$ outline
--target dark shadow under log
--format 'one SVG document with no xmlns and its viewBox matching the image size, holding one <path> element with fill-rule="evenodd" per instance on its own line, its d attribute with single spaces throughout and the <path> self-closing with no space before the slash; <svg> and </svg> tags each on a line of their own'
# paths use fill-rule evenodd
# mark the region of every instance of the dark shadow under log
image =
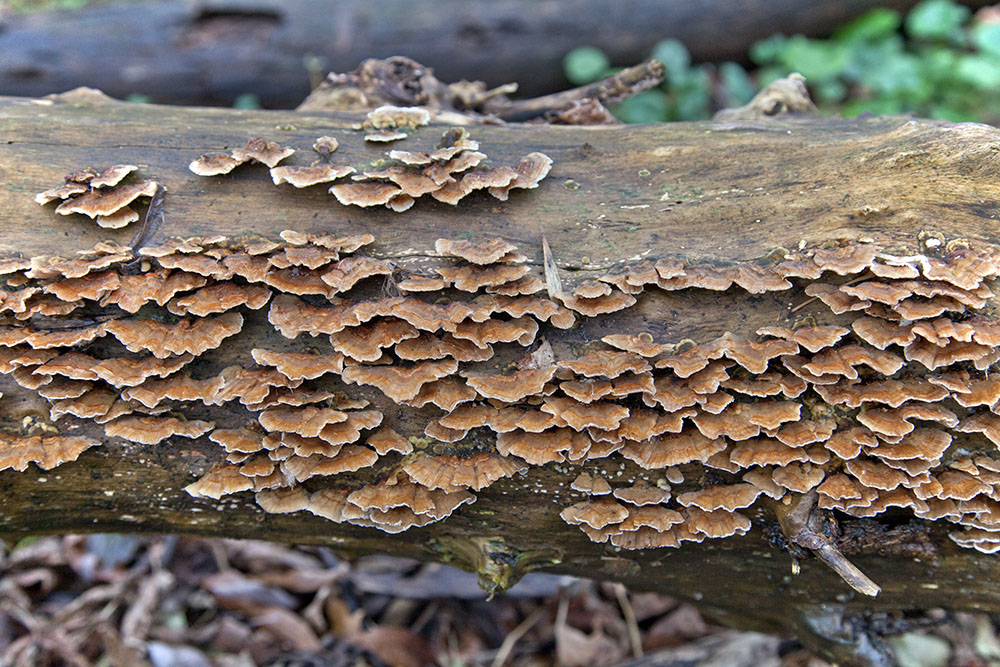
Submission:
<svg viewBox="0 0 1000 667">
<path fill-rule="evenodd" d="M 934 253 L 955 247 L 996 248 L 1000 133 L 992 127 L 893 118 L 750 121 L 620 127 L 470 127 L 469 132 L 494 164 L 514 164 L 525 154 L 539 150 L 554 159 L 552 170 L 536 190 L 512 191 L 507 202 L 474 192 L 454 207 L 422 197 L 406 213 L 342 206 L 321 187 L 299 190 L 274 186 L 264 166 L 248 164 L 221 178 L 197 178 L 187 165 L 204 152 L 239 148 L 251 137 L 263 137 L 300 150 L 288 163 L 309 164 L 309 147 L 320 134 L 338 137 L 337 161 L 362 168 L 392 149 L 430 150 L 448 126 L 431 123 L 395 145 L 365 143 L 353 126 L 360 115 L 318 115 L 137 106 L 79 93 L 48 100 L 0 99 L 0 250 L 28 258 L 56 254 L 69 257 L 108 237 L 127 246 L 136 229 L 102 230 L 81 215 L 58 216 L 32 199 L 76 169 L 127 163 L 165 187 L 162 219 L 147 244 L 178 237 L 257 236 L 275 240 L 282 229 L 317 234 L 372 234 L 366 253 L 403 273 L 441 266 L 434 240 L 503 238 L 517 245 L 534 274 L 541 276 L 543 238 L 550 246 L 565 289 L 645 259 L 675 259 L 690 266 L 777 266 L 783 256 L 844 244 L 876 247 L 899 256 Z M 857 643 L 840 638 L 843 618 L 860 612 L 939 608 L 1000 611 L 1000 559 L 953 544 L 954 523 L 917 520 L 907 509 L 864 520 L 838 515 L 837 548 L 883 590 L 875 599 L 856 595 L 837 575 L 805 552 L 796 576 L 774 515 L 763 503 L 743 511 L 755 524 L 749 534 L 668 549 L 619 550 L 596 543 L 560 518 L 559 512 L 582 498 L 568 486 L 581 469 L 602 474 L 615 486 L 660 476 L 616 456 L 588 461 L 584 468 L 562 463 L 530 467 L 525 475 L 497 480 L 445 521 L 394 535 L 332 522 L 307 514 L 265 515 L 248 492 L 213 500 L 193 498 L 183 490 L 224 456 L 206 437 L 140 445 L 109 437 L 90 420 L 67 417 L 49 425 L 46 401 L 3 376 L 0 423 L 11 438 L 39 425 L 96 438 L 103 444 L 50 471 L 0 472 L 0 536 L 97 531 L 187 533 L 327 545 L 346 554 L 382 552 L 457 562 L 498 586 L 533 568 L 620 581 L 690 599 L 720 620 L 739 627 L 796 632 L 814 648 L 846 661 Z M 656 343 L 707 342 L 727 332 L 749 339 L 763 326 L 850 324 L 858 313 L 837 315 L 802 292 L 809 281 L 796 280 L 793 289 L 750 294 L 740 288 L 643 291 L 636 306 L 608 315 L 584 317 L 571 329 L 539 328 L 558 359 L 574 359 L 608 334 L 649 334 Z M 251 365 L 250 348 L 295 349 L 268 324 L 268 308 L 243 312 L 243 331 L 191 365 L 192 374 L 207 378 L 229 364 Z M 350 395 L 369 400 L 398 432 L 417 438 L 441 410 L 398 406 L 372 387 L 351 386 Z M 247 424 L 248 412 L 240 405 L 190 408 L 191 418 L 210 418 L 226 429 Z M 694 463 L 680 466 L 685 478 L 673 494 L 731 479 L 728 474 Z M 959 448 L 987 454 L 996 448 L 980 435 L 955 433 L 954 460 Z M 498 356 L 479 370 L 508 369 L 526 350 L 499 348 Z M 362 298 L 382 298 L 392 286 L 380 279 L 359 288 Z M 385 471 L 384 466 L 336 478 L 362 485 Z M 90 304 L 87 317 L 128 318 L 128 314 Z M 118 344 L 102 339 L 87 351 L 98 356 Z M 325 344 L 324 338 L 299 337 L 298 347 Z M 986 304 L 979 315 L 990 318 L 996 309 Z"/>
</svg>

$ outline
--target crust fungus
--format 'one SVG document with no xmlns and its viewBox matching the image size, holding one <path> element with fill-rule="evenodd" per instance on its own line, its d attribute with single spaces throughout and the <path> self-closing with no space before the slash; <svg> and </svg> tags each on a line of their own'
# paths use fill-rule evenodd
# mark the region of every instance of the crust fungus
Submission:
<svg viewBox="0 0 1000 667">
<path fill-rule="evenodd" d="M 252 478 L 241 474 L 238 466 L 230 464 L 222 464 L 214 467 L 205 475 L 195 482 L 187 486 L 184 490 L 191 496 L 218 499 L 226 495 L 254 489 L 254 482 Z"/>
<path fill-rule="evenodd" d="M 198 438 L 213 429 L 213 423 L 198 420 L 184 421 L 174 417 L 138 416 L 125 416 L 108 423 L 105 427 L 105 434 L 109 437 L 119 437 L 132 442 L 151 445 L 156 444 L 168 438 L 177 436 L 189 438 Z"/>
<path fill-rule="evenodd" d="M 740 508 L 750 507 L 762 492 L 758 487 L 747 483 L 713 486 L 706 487 L 700 490 L 684 493 L 677 496 L 677 502 L 684 507 L 696 507 L 708 512 L 723 509 L 730 512 Z"/>
<path fill-rule="evenodd" d="M 381 358 L 384 348 L 388 348 L 402 341 L 416 337 L 421 334 L 416 328 L 407 322 L 392 318 L 380 320 L 371 324 L 348 328 L 330 336 L 330 342 L 333 348 L 338 352 L 357 361 L 368 362 L 374 362 Z"/>
<path fill-rule="evenodd" d="M 204 276 L 183 272 L 170 272 L 165 269 L 141 274 L 120 276 L 118 288 L 103 295 L 100 301 L 101 306 L 115 305 L 128 313 L 135 313 L 144 305 L 152 301 L 162 306 L 178 293 L 204 286 L 208 282 Z"/>
<path fill-rule="evenodd" d="M 571 489 L 594 496 L 606 495 L 612 493 L 612 487 L 604 478 L 599 475 L 595 477 L 584 471 L 574 479 L 570 486 Z"/>
<path fill-rule="evenodd" d="M 98 361 L 92 360 L 93 364 L 87 367 L 95 376 L 117 388 L 134 386 L 151 377 L 165 377 L 175 372 L 187 364 L 195 357 L 191 354 L 183 354 L 164 358 L 148 357 L 137 359 L 116 358 Z M 68 353 L 52 361 L 56 363 L 65 363 L 65 368 L 80 368 L 80 364 L 86 364 L 88 359 L 79 359 L 73 356 L 74 364 L 68 364 L 69 356 L 80 353 Z"/>
<path fill-rule="evenodd" d="M 188 296 L 175 299 L 167 304 L 167 310 L 176 315 L 181 316 L 189 314 L 201 317 L 231 310 L 239 306 L 245 306 L 252 310 L 257 310 L 263 307 L 271 297 L 271 291 L 261 286 L 245 285 L 240 285 L 230 282 L 221 282 L 201 289 Z"/>
<path fill-rule="evenodd" d="M 637 482 L 633 485 L 629 487 L 620 488 L 613 490 L 613 495 L 619 499 L 637 507 L 663 504 L 669 501 L 671 497 L 671 493 L 668 485 L 664 488 Z"/>
<path fill-rule="evenodd" d="M 498 479 L 526 471 L 527 467 L 518 459 L 502 456 L 489 452 L 475 452 L 470 455 L 422 457 L 404 466 L 403 470 L 413 481 L 430 489 L 440 489 L 451 491 L 463 488 L 470 488 L 477 491 L 488 486 Z"/>
<path fill-rule="evenodd" d="M 935 402 L 945 398 L 950 394 L 946 388 L 918 378 L 905 378 L 900 380 L 888 379 L 876 380 L 868 382 L 852 382 L 844 380 L 832 385 L 815 385 L 814 390 L 830 405 L 846 405 L 852 408 L 859 407 L 866 402 L 880 403 L 895 408 L 910 400 Z"/>
<path fill-rule="evenodd" d="M 327 476 L 356 471 L 373 465 L 379 457 L 373 450 L 362 446 L 346 444 L 336 454 L 329 456 L 320 454 L 305 457 L 293 456 L 281 461 L 281 471 L 300 482 L 316 476 Z"/>
<path fill-rule="evenodd" d="M 792 330 L 782 327 L 773 326 L 759 329 L 757 333 L 761 335 L 768 335 L 795 343 L 813 353 L 825 348 L 830 347 L 836 343 L 844 336 L 849 333 L 848 329 L 838 326 L 809 326 Z"/>
<path fill-rule="evenodd" d="M 27 468 L 28 464 L 33 462 L 44 470 L 49 470 L 65 462 L 75 461 L 83 451 L 100 443 L 88 437 L 55 435 L 45 436 L 24 436 L 8 434 L 0 434 L 0 471 L 10 468 L 21 473 Z"/>
<path fill-rule="evenodd" d="M 896 408 L 879 408 L 863 410 L 856 417 L 859 422 L 878 434 L 889 437 L 901 437 L 913 431 L 915 427 L 909 420 L 914 419 L 937 421 L 953 428 L 959 424 L 959 418 L 947 408 L 934 404 L 906 403 Z"/>
<path fill-rule="evenodd" d="M 232 150 L 231 156 L 241 163 L 251 161 L 265 164 L 268 168 L 273 168 L 281 161 L 294 153 L 294 149 L 288 148 L 282 148 L 279 144 L 259 138 L 251 138 L 243 148 Z"/>
<path fill-rule="evenodd" d="M 496 443 L 497 451 L 504 455 L 514 455 L 523 459 L 531 465 L 543 465 L 550 462 L 565 461 L 565 452 L 578 449 L 585 453 L 591 440 L 584 435 L 567 428 L 558 428 L 540 433 L 530 433 L 519 429 L 498 433 Z"/>
<path fill-rule="evenodd" d="M 393 350 L 400 359 L 411 361 L 418 361 L 451 357 L 460 362 L 469 362 L 484 361 L 492 358 L 494 354 L 493 347 L 489 345 L 480 346 L 471 340 L 460 340 L 450 333 L 439 337 L 425 332 L 418 337 L 399 342 Z"/>
<path fill-rule="evenodd" d="M 255 496 L 256 503 L 266 512 L 278 514 L 302 511 L 308 508 L 310 499 L 305 489 L 299 486 L 294 487 L 262 490 L 257 492 Z"/>
<path fill-rule="evenodd" d="M 285 183 L 289 184 L 296 188 L 304 188 L 319 184 L 331 182 L 356 172 L 355 168 L 348 166 L 339 166 L 326 163 L 321 163 L 309 166 L 283 166 L 270 168 L 270 173 L 274 184 L 279 185 Z"/>
<path fill-rule="evenodd" d="M 512 262 L 516 256 L 517 246 L 499 238 L 491 238 L 475 242 L 464 240 L 458 240 L 438 239 L 435 243 L 435 250 L 443 256 L 456 257 L 463 259 L 472 264 L 479 265 L 487 265 L 499 262 Z"/>
<path fill-rule="evenodd" d="M 591 298 L 585 297 L 575 292 L 572 296 L 564 295 L 561 300 L 565 306 L 588 317 L 610 313 L 625 309 L 635 305 L 636 297 L 621 291 L 613 290 L 608 293 Z M 589 291 L 584 293 L 593 293 Z"/>
<path fill-rule="evenodd" d="M 796 447 L 791 447 L 777 440 L 763 437 L 755 437 L 743 441 L 733 448 L 729 457 L 732 463 L 744 468 L 755 466 L 784 466 L 796 462 L 808 462 L 809 457 L 805 449 Z"/>
<path fill-rule="evenodd" d="M 563 513 L 592 539 L 624 548 L 653 548 L 746 532 L 750 521 L 733 511 L 754 505 L 762 494 L 790 502 L 813 493 L 820 507 L 868 517 L 899 506 L 924 519 L 947 518 L 971 530 L 1000 526 L 993 485 L 1000 483 L 1000 465 L 981 455 L 978 435 L 953 442 L 951 430 L 980 434 L 1000 445 L 1000 381 L 987 372 L 1000 355 L 1000 327 L 989 313 L 975 313 L 992 298 L 989 286 L 954 266 L 845 248 L 804 252 L 779 264 L 772 278 L 756 267 L 690 267 L 671 259 L 633 265 L 610 277 L 578 283 L 571 298 L 586 301 L 659 289 L 742 287 L 754 293 L 787 287 L 779 276 L 873 273 L 816 288 L 848 326 L 818 325 L 761 328 L 755 341 L 730 332 L 704 343 L 656 343 L 651 335 L 602 331 L 605 350 L 588 343 L 579 359 L 567 353 L 566 340 L 543 327 L 571 327 L 575 315 L 552 300 L 525 295 L 538 285 L 514 245 L 496 237 L 476 242 L 437 240 L 435 251 L 458 260 L 456 267 L 410 275 L 395 286 L 421 296 L 372 296 L 378 285 L 355 286 L 368 275 L 393 276 L 394 264 L 352 253 L 374 240 L 370 235 L 317 235 L 285 230 L 280 240 L 179 239 L 143 249 L 137 262 L 129 249 L 105 243 L 78 259 L 40 258 L 18 265 L 0 300 L 13 325 L 0 330 L 0 368 L 53 404 L 48 416 L 106 423 L 106 433 L 149 444 L 177 434 L 199 438 L 212 424 L 183 418 L 187 409 L 206 419 L 254 412 L 263 428 L 219 428 L 210 435 L 227 461 L 188 489 L 211 497 L 252 489 L 266 512 L 311 511 L 325 517 L 394 532 L 438 520 L 474 497 L 460 488 L 478 489 L 530 466 L 619 456 L 680 484 L 679 465 L 692 465 L 687 485 L 675 499 L 662 479 L 654 486 L 637 479 L 620 489 L 591 469 L 569 486 L 592 497 Z M 363 177 L 399 189 L 438 186 L 433 176 L 489 178 L 471 155 L 462 170 L 446 171 L 473 149 L 457 141 L 446 154 L 392 153 L 397 162 Z M 316 297 L 273 296 L 267 321 L 287 339 L 305 333 L 325 339 L 250 350 L 251 361 L 209 352 L 204 364 L 234 363 L 206 377 L 182 368 L 198 356 L 230 340 L 233 354 L 245 355 L 247 334 L 264 319 L 242 309 L 262 308 L 273 291 L 259 283 Z M 436 442 L 415 454 L 413 442 L 381 422 L 389 401 L 419 408 L 434 404 L 446 414 L 426 415 L 415 425 L 404 413 L 386 412 L 394 428 L 425 430 Z M 296 482 L 379 464 L 393 466 L 361 474 L 374 485 L 310 492 Z M 142 319 L 72 320 L 68 308 L 96 303 L 130 312 L 144 308 Z M 45 446 L 33 435 L 4 459 L 23 469 Z M 385 398 L 358 389 L 374 403 L 334 393 L 338 381 L 378 388 Z M 107 332 L 137 355 L 124 355 L 115 341 L 94 342 Z M 44 329 L 16 319 L 49 317 Z M 952 318 L 941 308 L 970 310 Z M 964 542 L 991 545 L 975 534 Z"/>
<path fill-rule="evenodd" d="M 344 369 L 341 377 L 345 383 L 375 386 L 392 400 L 398 402 L 411 400 L 416 397 L 423 385 L 455 373 L 458 367 L 457 362 L 451 358 L 439 361 L 425 361 L 409 368 L 393 366 L 353 366 Z"/>
<path fill-rule="evenodd" d="M 267 430 L 293 433 L 306 437 L 317 437 L 328 424 L 343 422 L 348 419 L 348 413 L 328 408 L 320 408 L 312 406 L 301 407 L 281 406 L 265 410 L 257 417 L 260 424 Z"/>
<path fill-rule="evenodd" d="M 520 280 L 528 274 L 530 270 L 529 266 L 510 264 L 496 264 L 487 266 L 438 267 L 434 270 L 449 284 L 460 290 L 474 293 L 482 288 L 500 286 Z"/>
<path fill-rule="evenodd" d="M 107 331 L 121 342 L 131 352 L 148 351 L 158 358 L 163 359 L 171 355 L 191 354 L 198 355 L 209 349 L 217 348 L 224 339 L 237 333 L 242 329 L 243 317 L 238 313 L 227 313 L 214 317 L 208 317 L 194 320 L 186 319 L 170 324 L 152 320 L 114 320 L 104 325 Z"/>
<path fill-rule="evenodd" d="M 656 436 L 644 441 L 628 441 L 621 451 L 621 455 L 646 469 L 660 469 L 680 465 L 694 461 L 705 461 L 713 455 L 726 449 L 727 444 L 723 438 L 709 439 L 693 428 L 677 434 L 667 434 Z"/>
<path fill-rule="evenodd" d="M 463 373 L 468 385 L 477 391 L 480 396 L 491 398 L 511 403 L 517 402 L 529 396 L 541 393 L 544 386 L 555 375 L 555 367 L 517 371 L 509 375 L 467 372 Z"/>
<path fill-rule="evenodd" d="M 644 359 L 632 353 L 606 350 L 599 350 L 590 352 L 576 360 L 562 360 L 558 362 L 558 367 L 568 369 L 579 375 L 586 377 L 596 377 L 615 378 L 627 372 L 642 373 L 651 370 L 649 363 Z"/>
<path fill-rule="evenodd" d="M 341 373 L 344 368 L 344 358 L 342 354 L 317 354 L 273 351 L 259 348 L 251 349 L 251 356 L 259 365 L 275 367 L 277 371 L 290 380 L 295 381 L 310 379 L 314 379 L 328 373 Z"/>
<path fill-rule="evenodd" d="M 380 456 L 388 454 L 390 452 L 397 452 L 404 455 L 411 453 L 413 450 L 413 446 L 410 441 L 400 435 L 394 430 L 384 425 L 367 438 L 366 444 L 374 449 Z"/>
<path fill-rule="evenodd" d="M 450 492 L 430 489 L 410 481 L 405 477 L 393 476 L 379 483 L 367 485 L 350 493 L 347 497 L 347 502 L 364 511 L 374 511 L 387 512 L 393 509 L 404 508 L 413 515 L 427 517 L 435 521 L 445 518 L 463 504 L 474 502 L 475 496 L 465 490 Z"/>
<path fill-rule="evenodd" d="M 629 509 L 612 498 L 598 498 L 577 503 L 560 512 L 560 517 L 567 523 L 571 525 L 579 525 L 584 524 L 593 529 L 601 529 L 609 525 L 621 523 L 629 516 Z"/>
<path fill-rule="evenodd" d="M 120 183 L 126 176 L 138 168 L 133 165 L 114 165 L 99 172 L 89 168 L 66 175 L 64 185 L 35 195 L 35 201 L 42 205 L 55 201 L 61 200 L 55 211 L 62 215 L 80 213 L 96 219 L 99 226 L 114 229 L 121 228 L 138 219 L 138 213 L 128 206 L 138 198 L 155 196 L 159 187 L 155 181 L 145 181 L 134 185 Z"/>
<path fill-rule="evenodd" d="M 185 374 L 179 373 L 160 379 L 148 379 L 141 384 L 130 388 L 122 392 L 122 398 L 136 401 L 149 408 L 154 408 L 162 401 L 168 399 L 180 401 L 199 401 L 206 404 L 211 404 L 224 381 L 221 377 L 213 377 L 200 380 L 196 380 Z"/>
<path fill-rule="evenodd" d="M 224 448 L 226 452 L 234 452 L 251 453 L 259 451 L 263 448 L 263 434 L 246 428 L 238 429 L 216 429 L 209 434 L 209 439 Z"/>
<path fill-rule="evenodd" d="M 685 524 L 691 532 L 704 535 L 709 538 L 722 538 L 737 535 L 744 535 L 751 528 L 751 521 L 743 515 L 736 512 L 727 511 L 722 509 L 708 512 L 688 507 L 686 511 L 687 517 Z"/>
</svg>

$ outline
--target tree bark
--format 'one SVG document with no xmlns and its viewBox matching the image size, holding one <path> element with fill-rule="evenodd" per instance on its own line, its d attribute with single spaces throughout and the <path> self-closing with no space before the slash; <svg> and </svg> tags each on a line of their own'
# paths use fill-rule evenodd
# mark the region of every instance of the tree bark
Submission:
<svg viewBox="0 0 1000 667">
<path fill-rule="evenodd" d="M 903 11 L 916 4 L 915 0 L 829 2 L 764 0 L 734 4 L 729 0 L 674 1 L 638 0 L 608 4 L 584 0 L 575 3 L 466 0 L 426 3 L 416 13 L 409 1 L 383 0 L 375 6 L 361 0 L 339 2 L 333 7 L 324 0 L 200 0 L 182 3 L 166 0 L 6 18 L 0 30 L 0 90 L 11 95 L 38 96 L 90 85 L 118 98 L 140 93 L 159 103 L 231 106 L 238 96 L 253 92 L 268 108 L 294 108 L 310 91 L 310 73 L 319 80 L 327 71 L 350 72 L 364 59 L 403 55 L 429 65 L 443 81 L 482 80 L 493 86 L 519 81 L 522 95 L 533 96 L 567 88 L 561 61 L 570 49 L 587 44 L 603 49 L 615 65 L 627 66 L 649 58 L 651 47 L 664 38 L 683 40 L 696 61 L 742 60 L 751 44 L 776 32 L 821 36 L 873 6 L 887 6 Z"/>
<path fill-rule="evenodd" d="M 69 257 L 107 237 L 129 245 L 139 223 L 121 231 L 101 230 L 83 216 L 58 216 L 32 199 L 76 169 L 127 163 L 165 186 L 162 222 L 146 246 L 166 238 L 255 235 L 277 240 L 279 231 L 374 235 L 368 254 L 394 263 L 402 273 L 440 265 L 434 239 L 501 237 L 515 243 L 541 277 L 545 240 L 568 292 L 580 279 L 600 277 L 626 263 L 673 257 L 692 265 L 729 265 L 773 258 L 776 251 L 862 241 L 904 255 L 928 251 L 927 239 L 963 239 L 982 248 L 997 244 L 996 206 L 1000 198 L 999 132 L 992 127 L 894 118 L 818 119 L 682 123 L 626 127 L 482 126 L 469 129 L 493 164 L 515 164 L 523 154 L 541 150 L 555 161 L 551 172 L 536 190 L 513 191 L 506 203 L 477 192 L 453 206 L 422 198 L 407 212 L 340 206 L 321 186 L 302 190 L 273 186 L 263 166 L 244 166 L 224 177 L 199 178 L 187 166 L 202 153 L 240 147 L 250 137 L 264 137 L 305 152 L 319 134 L 338 137 L 337 161 L 359 167 L 384 156 L 386 145 L 366 143 L 353 127 L 359 114 L 299 114 L 131 105 L 80 92 L 43 100 L 0 98 L 0 250 L 28 258 L 56 254 Z M 191 497 L 182 490 L 224 456 L 208 438 L 170 440 L 148 447 L 110 438 L 91 420 L 62 417 L 52 428 L 101 440 L 103 444 L 50 471 L 0 472 L 0 536 L 64 532 L 177 532 L 327 545 L 348 554 L 382 552 L 457 562 L 497 585 L 534 568 L 613 580 L 690 599 L 722 622 L 747 629 L 794 631 L 809 645 L 843 661 L 858 660 L 864 626 L 843 620 L 854 614 L 940 607 L 1000 612 L 1000 558 L 957 547 L 947 537 L 955 525 L 901 515 L 856 520 L 841 516 L 840 550 L 883 590 L 877 598 L 860 597 L 818 560 L 802 554 L 801 573 L 792 575 L 792 557 L 775 545 L 780 529 L 772 511 L 760 503 L 747 511 L 755 523 L 750 534 L 669 549 L 623 551 L 592 542 L 558 513 L 581 498 L 567 487 L 581 469 L 602 474 L 617 487 L 643 476 L 654 481 L 662 471 L 645 471 L 617 456 L 571 465 L 531 466 L 525 476 L 502 479 L 476 493 L 477 500 L 441 522 L 395 535 L 327 521 L 307 513 L 263 514 L 248 492 L 218 502 Z M 804 281 L 789 290 L 750 295 L 741 289 L 645 291 L 635 306 L 613 314 L 578 318 L 574 328 L 540 327 L 557 359 L 571 359 L 607 334 L 648 332 L 656 342 L 707 341 L 728 331 L 749 339 L 762 326 L 784 325 L 810 315 L 816 324 L 850 323 L 855 314 L 835 315 L 802 293 Z M 322 337 L 289 343 L 267 323 L 267 308 L 243 311 L 243 331 L 189 367 L 202 378 L 231 363 L 247 364 L 252 347 L 293 350 L 320 344 Z M 48 420 L 45 400 L 4 376 L 1 383 L 0 418 L 8 434 Z M 396 431 L 416 438 L 441 410 L 399 407 L 374 388 L 330 384 L 370 402 Z M 182 407 L 186 415 L 233 428 L 253 420 L 241 405 Z M 724 475 L 694 463 L 681 466 L 686 482 L 674 487 L 674 496 Z M 365 470 L 331 478 L 338 484 L 366 484 L 399 463 L 390 457 Z M 448 125 L 431 124 L 394 147 L 428 151 Z M 524 347 L 498 345 L 498 356 L 480 368 L 506 368 L 523 355 Z M 960 440 L 964 448 L 987 451 L 993 446 L 976 433 Z M 107 308 L 87 317 L 127 315 Z M 382 295 L 380 283 L 365 295 Z"/>
</svg>

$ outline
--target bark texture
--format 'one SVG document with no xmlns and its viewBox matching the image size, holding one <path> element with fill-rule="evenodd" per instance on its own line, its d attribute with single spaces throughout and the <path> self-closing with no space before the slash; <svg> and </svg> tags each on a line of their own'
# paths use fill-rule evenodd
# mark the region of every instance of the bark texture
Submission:
<svg viewBox="0 0 1000 667">
<path fill-rule="evenodd" d="M 264 137 L 305 152 L 321 134 L 339 138 L 337 162 L 363 169 L 389 150 L 350 128 L 364 117 L 357 114 L 304 114 L 135 106 L 80 92 L 46 100 L 0 99 L 0 250 L 27 258 L 50 254 L 70 257 L 108 237 L 128 246 L 140 222 L 120 231 L 101 229 L 80 215 L 58 216 L 32 199 L 76 169 L 128 163 L 163 186 L 162 219 L 142 236 L 145 247 L 176 237 L 277 238 L 281 229 L 313 234 L 372 234 L 367 253 L 405 275 L 441 266 L 434 240 L 503 238 L 517 245 L 534 274 L 542 278 L 546 242 L 567 294 L 584 279 L 605 277 L 644 260 L 677 260 L 690 267 L 768 266 L 803 249 L 846 244 L 873 245 L 902 257 L 960 244 L 991 250 L 1000 239 L 995 219 L 1000 193 L 1000 133 L 990 127 L 893 118 L 738 121 L 622 127 L 484 126 L 469 130 L 494 165 L 515 164 L 522 155 L 539 150 L 553 159 L 552 171 L 536 190 L 512 191 L 504 202 L 477 191 L 453 206 L 422 197 L 406 212 L 341 205 L 322 188 L 275 187 L 263 165 L 244 165 L 225 177 L 201 178 L 187 164 L 204 152 L 238 149 L 251 137 Z M 686 597 L 726 623 L 763 630 L 792 630 L 815 648 L 841 660 L 866 660 L 865 623 L 845 620 L 863 613 L 932 608 L 1000 610 L 1000 560 L 956 545 L 948 537 L 955 524 L 917 519 L 907 510 L 867 519 L 840 518 L 841 526 L 826 537 L 883 591 L 877 598 L 860 597 L 821 562 L 796 548 L 802 571 L 794 576 L 775 513 L 761 502 L 745 511 L 755 524 L 749 534 L 668 549 L 624 551 L 593 542 L 558 514 L 583 497 L 568 488 L 580 470 L 603 474 L 616 488 L 641 477 L 655 483 L 663 471 L 645 471 L 620 456 L 537 466 L 476 492 L 476 501 L 439 523 L 393 535 L 300 513 L 264 514 L 247 492 L 214 501 L 191 497 L 183 490 L 225 455 L 205 437 L 140 445 L 109 437 L 91 420 L 64 417 L 51 428 L 103 442 L 51 471 L 0 472 L 0 532 L 4 537 L 57 532 L 181 532 L 329 545 L 349 554 L 380 552 L 447 560 L 478 570 L 486 584 L 499 587 L 532 568 L 610 579 Z M 631 308 L 605 315 L 581 316 L 569 330 L 543 325 L 537 335 L 550 343 L 556 359 L 574 359 L 609 334 L 649 334 L 655 342 L 710 341 L 726 332 L 752 340 L 760 327 L 850 324 L 858 313 L 837 315 L 802 292 L 805 280 L 790 289 L 752 294 L 740 288 L 645 291 Z M 267 308 L 243 311 L 243 331 L 191 366 L 193 376 L 208 377 L 230 363 L 249 365 L 250 348 L 297 350 L 324 340 L 299 338 L 294 347 L 267 323 Z M 6 433 L 25 433 L 48 420 L 48 403 L 4 375 L 0 414 Z M 399 433 L 417 438 L 441 410 L 399 406 L 371 386 L 349 386 L 351 397 L 367 399 Z M 729 480 L 729 474 L 695 463 L 680 466 L 685 482 L 674 485 L 674 494 Z M 411 151 L 430 150 L 448 125 L 431 124 L 392 146 Z M 226 404 L 206 413 L 219 427 L 236 428 L 249 421 L 244 406 Z M 497 356 L 479 369 L 510 369 L 528 348 L 497 346 Z M 365 484 L 385 473 L 392 462 L 334 478 L 337 484 Z M 955 448 L 987 453 L 995 447 L 979 434 L 955 434 Z M 363 288 L 366 298 L 383 298 L 391 287 L 380 281 Z M 121 316 L 108 307 L 81 317 L 81 322 Z M 96 356 L 117 344 L 111 341 L 87 349 Z"/>
<path fill-rule="evenodd" d="M 0 33 L 0 90 L 11 95 L 40 96 L 83 85 L 99 88 L 117 98 L 139 93 L 161 103 L 231 106 L 240 94 L 255 93 L 267 107 L 293 108 L 310 92 L 310 70 L 319 80 L 327 71 L 348 72 L 366 58 L 405 55 L 434 68 L 442 81 L 483 80 L 492 86 L 521 81 L 521 95 L 533 96 L 566 88 L 561 62 L 568 50 L 587 43 L 604 49 L 615 65 L 630 65 L 648 57 L 656 41 L 674 36 L 685 43 L 697 61 L 742 59 L 751 44 L 774 33 L 822 35 L 875 5 L 904 10 L 916 4 L 915 0 L 830 2 L 762 0 L 737 3 L 727 0 L 672 1 L 632 0 L 608 4 L 589 0 L 532 2 L 505 0 L 498 2 L 450 0 L 420 6 L 419 12 L 408 1 L 384 0 L 376 5 L 359 0 L 331 4 L 323 0 L 203 0 L 176 3 L 168 0 L 5 18 Z"/>
</svg>

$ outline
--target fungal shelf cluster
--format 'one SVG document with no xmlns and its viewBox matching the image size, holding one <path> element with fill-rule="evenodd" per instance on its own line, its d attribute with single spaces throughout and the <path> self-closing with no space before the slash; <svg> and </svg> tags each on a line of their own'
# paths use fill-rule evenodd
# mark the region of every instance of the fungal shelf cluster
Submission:
<svg viewBox="0 0 1000 667">
<path fill-rule="evenodd" d="M 571 488 L 582 497 L 560 514 L 593 540 L 626 549 L 665 547 L 747 533 L 755 503 L 816 490 L 819 508 L 865 518 L 899 507 L 922 519 L 953 522 L 955 543 L 989 553 L 1000 550 L 1000 458 L 1000 376 L 988 372 L 1000 356 L 1000 321 L 994 318 L 989 280 L 1000 273 L 1000 253 L 953 243 L 942 256 L 893 255 L 866 244 L 803 251 L 767 265 L 749 263 L 720 268 L 666 259 L 647 261 L 582 283 L 556 300 L 545 295 L 545 283 L 518 247 L 503 240 L 437 240 L 434 268 L 412 274 L 363 251 L 376 241 L 371 235 L 318 235 L 285 231 L 279 240 L 181 239 L 138 251 L 106 242 L 77 257 L 5 258 L 0 266 L 7 287 L 0 293 L 0 371 L 50 404 L 49 424 L 37 431 L 4 433 L 0 468 L 53 467 L 113 437 L 150 447 L 171 438 L 208 438 L 220 447 L 220 463 L 186 489 L 191 495 L 212 498 L 252 491 L 265 512 L 310 512 L 324 518 L 396 532 L 444 519 L 497 480 L 553 463 L 581 466 Z M 648 334 L 610 333 L 577 353 L 561 342 L 583 320 L 626 309 L 663 291 L 734 289 L 751 293 L 793 289 L 824 307 L 830 322 L 767 326 L 747 338 L 730 332 L 701 342 L 654 341 Z M 613 486 L 598 471 L 608 458 L 650 473 Z M 407 419 L 386 423 L 387 406 L 410 407 Z M 244 341 L 249 321 L 272 331 Z M 364 484 L 350 473 L 370 471 Z M 713 482 L 699 487 L 707 469 Z"/>
</svg>

